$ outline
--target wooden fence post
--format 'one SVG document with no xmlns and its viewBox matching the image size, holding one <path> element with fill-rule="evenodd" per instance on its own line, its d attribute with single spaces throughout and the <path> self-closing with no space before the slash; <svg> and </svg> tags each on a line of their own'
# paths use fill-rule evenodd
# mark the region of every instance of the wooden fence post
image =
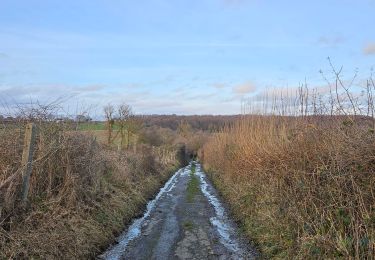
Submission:
<svg viewBox="0 0 375 260">
<path fill-rule="evenodd" d="M 26 125 L 24 144 L 22 159 L 23 174 L 22 175 L 23 180 L 22 191 L 22 201 L 26 203 L 27 199 L 29 187 L 30 176 L 32 171 L 32 163 L 35 146 L 36 132 L 36 128 L 35 124 L 31 123 L 30 123 Z"/>
</svg>

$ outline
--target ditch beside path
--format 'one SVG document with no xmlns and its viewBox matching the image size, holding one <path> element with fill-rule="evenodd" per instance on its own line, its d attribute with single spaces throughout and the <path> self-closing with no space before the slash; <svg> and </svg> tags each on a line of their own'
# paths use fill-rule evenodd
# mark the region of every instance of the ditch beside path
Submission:
<svg viewBox="0 0 375 260">
<path fill-rule="evenodd" d="M 192 162 L 189 166 L 182 168 L 173 175 L 154 199 L 148 203 L 147 209 L 142 217 L 133 221 L 132 225 L 118 238 L 118 243 L 107 250 L 103 255 L 99 256 L 100 259 L 191 259 L 255 259 L 257 254 L 240 235 L 234 222 L 229 218 L 223 205 L 220 201 L 215 190 L 202 170 L 200 164 Z"/>
</svg>

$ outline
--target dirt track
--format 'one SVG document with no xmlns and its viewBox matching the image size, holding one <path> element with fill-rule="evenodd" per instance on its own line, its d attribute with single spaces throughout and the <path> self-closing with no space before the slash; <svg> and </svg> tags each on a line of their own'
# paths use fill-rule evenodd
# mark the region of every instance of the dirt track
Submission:
<svg viewBox="0 0 375 260">
<path fill-rule="evenodd" d="M 203 173 L 199 164 L 195 166 L 190 165 L 177 171 L 161 190 L 154 200 L 150 201 L 142 218 L 136 219 L 133 223 L 118 239 L 118 243 L 99 257 L 105 259 L 255 259 L 256 253 L 240 236 L 235 224 L 228 217 L 225 209 L 219 200 L 216 192 Z"/>
</svg>

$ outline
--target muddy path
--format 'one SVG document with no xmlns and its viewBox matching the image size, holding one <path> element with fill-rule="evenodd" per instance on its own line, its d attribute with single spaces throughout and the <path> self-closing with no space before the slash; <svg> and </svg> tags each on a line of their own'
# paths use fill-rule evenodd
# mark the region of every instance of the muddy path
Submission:
<svg viewBox="0 0 375 260">
<path fill-rule="evenodd" d="M 217 193 L 206 177 L 199 164 L 193 162 L 188 166 L 181 169 L 174 174 L 160 191 L 154 200 L 150 201 L 144 214 L 141 218 L 135 220 L 129 228 L 117 239 L 118 243 L 114 245 L 98 258 L 103 259 L 252 259 L 256 258 L 256 253 L 239 234 L 236 225 L 228 216 L 225 208 L 218 198 Z"/>
</svg>

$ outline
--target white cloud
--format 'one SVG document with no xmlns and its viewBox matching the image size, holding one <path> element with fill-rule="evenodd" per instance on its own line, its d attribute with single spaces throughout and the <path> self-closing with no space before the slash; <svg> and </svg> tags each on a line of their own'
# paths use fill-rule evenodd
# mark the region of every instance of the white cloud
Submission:
<svg viewBox="0 0 375 260">
<path fill-rule="evenodd" d="M 0 60 L 3 59 L 8 59 L 9 57 L 7 54 L 3 53 L 0 52 Z"/>
<path fill-rule="evenodd" d="M 226 83 L 222 83 L 218 82 L 217 83 L 213 83 L 209 85 L 213 87 L 213 88 L 220 89 L 226 88 L 228 85 Z"/>
<path fill-rule="evenodd" d="M 317 43 L 320 45 L 327 47 L 333 47 L 333 48 L 337 47 L 345 41 L 344 37 L 337 35 L 335 36 L 322 36 L 318 39 Z"/>
<path fill-rule="evenodd" d="M 47 104 L 58 99 L 61 109 L 58 113 L 62 115 L 74 115 L 83 111 L 89 113 L 94 118 L 101 119 L 103 115 L 102 109 L 104 105 L 110 103 L 116 105 L 125 102 L 132 106 L 135 112 L 141 114 L 163 114 L 167 113 L 184 114 L 207 114 L 211 113 L 218 114 L 234 114 L 239 113 L 240 103 L 236 98 L 231 102 L 225 102 L 225 106 L 218 104 L 218 93 L 214 92 L 196 93 L 195 94 L 187 92 L 179 93 L 172 91 L 166 94 L 150 91 L 135 89 L 112 88 L 108 86 L 96 85 L 85 85 L 81 86 L 65 85 L 32 85 L 12 86 L 0 85 L 0 114 L 8 114 L 7 107 L 17 111 L 17 105 L 26 106 L 36 102 L 43 104 Z"/>
<path fill-rule="evenodd" d="M 254 92 L 256 89 L 256 87 L 253 82 L 248 81 L 248 82 L 243 83 L 233 87 L 233 92 L 238 95 L 242 95 Z"/>
<path fill-rule="evenodd" d="M 366 44 L 364 48 L 363 49 L 363 53 L 366 55 L 374 55 L 375 53 L 375 42 L 370 43 Z"/>
<path fill-rule="evenodd" d="M 95 92 L 103 89 L 107 86 L 103 85 L 89 85 L 87 86 L 86 86 L 79 88 L 80 91 L 85 92 Z"/>
</svg>

